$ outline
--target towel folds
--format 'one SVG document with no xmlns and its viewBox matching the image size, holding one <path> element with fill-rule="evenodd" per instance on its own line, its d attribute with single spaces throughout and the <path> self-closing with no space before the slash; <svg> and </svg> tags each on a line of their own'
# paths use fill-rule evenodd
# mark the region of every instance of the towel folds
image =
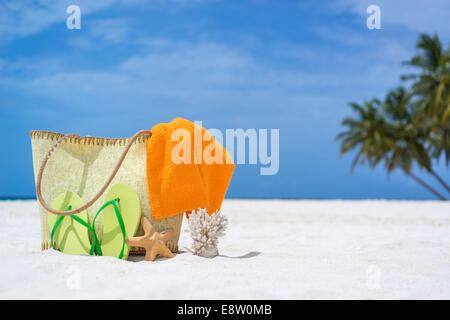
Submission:
<svg viewBox="0 0 450 320">
<path fill-rule="evenodd" d="M 187 213 L 204 207 L 210 215 L 220 209 L 235 167 L 233 161 L 225 148 L 204 128 L 187 120 L 181 118 L 177 118 L 168 123 L 163 123 L 156 125 L 152 128 L 152 136 L 148 141 L 146 146 L 147 154 L 147 179 L 150 205 L 154 219 L 164 219 L 182 213 Z"/>
</svg>

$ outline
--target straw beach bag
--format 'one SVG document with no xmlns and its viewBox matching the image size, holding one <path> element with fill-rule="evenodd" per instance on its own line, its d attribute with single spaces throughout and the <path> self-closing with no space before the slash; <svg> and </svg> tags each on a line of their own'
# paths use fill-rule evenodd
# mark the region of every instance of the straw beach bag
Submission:
<svg viewBox="0 0 450 320">
<path fill-rule="evenodd" d="M 152 223 L 156 231 L 162 231 L 170 228 L 175 231 L 175 235 L 167 243 L 167 247 L 173 252 L 177 252 L 183 214 L 160 220 L 153 220 L 149 203 L 146 168 L 146 142 L 151 136 L 151 132 L 143 130 L 138 132 L 132 138 L 113 138 L 81 137 L 77 135 L 67 135 L 44 131 L 31 131 L 31 139 L 37 198 L 39 203 L 42 250 L 51 249 L 50 234 L 47 222 L 48 212 L 63 215 L 75 214 L 84 210 L 88 212 L 90 222 L 103 203 L 102 196 L 111 184 L 122 183 L 128 185 L 137 193 L 140 201 L 142 215 L 148 218 Z M 77 209 L 65 212 L 59 212 L 53 209 L 48 205 L 59 195 L 67 190 L 78 193 L 85 205 Z M 100 242 L 102 237 L 102 225 L 101 216 L 98 217 L 95 228 Z M 130 253 L 144 253 L 143 249 L 131 247 Z M 143 235 L 143 227 L 139 226 L 136 236 Z"/>
</svg>

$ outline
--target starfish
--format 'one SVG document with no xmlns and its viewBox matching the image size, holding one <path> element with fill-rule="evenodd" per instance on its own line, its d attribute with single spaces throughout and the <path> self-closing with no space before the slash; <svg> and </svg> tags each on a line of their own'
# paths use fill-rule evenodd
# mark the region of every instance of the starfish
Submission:
<svg viewBox="0 0 450 320">
<path fill-rule="evenodd" d="M 146 217 L 142 216 L 141 219 L 141 224 L 144 230 L 144 235 L 139 237 L 134 237 L 126 239 L 126 244 L 133 246 L 141 247 L 146 250 L 145 261 L 154 261 L 157 255 L 159 255 L 168 258 L 173 258 L 174 256 L 172 252 L 167 248 L 166 243 L 174 234 L 174 230 L 170 229 L 166 230 L 162 232 L 156 232 L 152 224 Z"/>
</svg>

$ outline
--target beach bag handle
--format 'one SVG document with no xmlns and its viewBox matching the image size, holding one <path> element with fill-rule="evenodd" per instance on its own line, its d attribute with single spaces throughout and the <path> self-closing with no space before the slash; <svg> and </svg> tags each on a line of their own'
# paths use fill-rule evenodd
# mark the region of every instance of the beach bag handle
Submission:
<svg viewBox="0 0 450 320">
<path fill-rule="evenodd" d="M 114 178 L 132 145 L 136 140 L 140 136 L 146 135 L 150 137 L 151 136 L 151 132 L 147 130 L 141 130 L 131 137 L 116 165 L 113 171 L 103 186 L 99 191 L 92 199 L 82 206 L 78 208 L 72 210 L 66 211 L 59 211 L 52 208 L 46 203 L 42 196 L 41 187 L 41 183 L 44 169 L 51 155 L 58 146 L 68 138 L 80 138 L 80 135 L 73 134 L 65 135 L 58 140 L 50 149 L 47 153 L 42 162 L 38 173 L 36 185 L 36 191 L 37 197 L 41 205 L 48 211 L 54 214 L 61 216 L 68 216 L 73 215 L 85 210 L 94 204 L 100 197 L 103 194 Z"/>
</svg>

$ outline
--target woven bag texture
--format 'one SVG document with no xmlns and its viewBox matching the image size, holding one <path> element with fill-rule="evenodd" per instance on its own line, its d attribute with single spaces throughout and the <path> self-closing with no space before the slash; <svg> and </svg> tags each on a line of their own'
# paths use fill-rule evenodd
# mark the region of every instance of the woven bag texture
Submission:
<svg viewBox="0 0 450 320">
<path fill-rule="evenodd" d="M 128 138 L 115 139 L 111 138 L 81 137 L 79 138 L 69 138 L 60 145 L 51 156 L 45 169 L 42 179 L 42 195 L 46 202 L 50 203 L 60 194 L 66 191 L 72 191 L 76 193 L 87 203 L 101 188 L 113 170 L 128 142 Z M 135 190 L 139 197 L 143 216 L 150 219 L 156 231 L 161 231 L 171 228 L 175 230 L 175 236 L 166 243 L 172 252 L 177 252 L 183 214 L 160 220 L 153 220 L 148 195 L 146 168 L 146 143 L 149 137 L 141 136 L 136 141 L 129 151 L 122 165 L 110 185 L 111 186 L 117 183 L 125 183 Z M 34 172 L 36 178 L 43 159 L 52 146 L 64 134 L 44 131 L 31 131 L 31 138 Z M 42 250 L 50 249 L 50 233 L 47 223 L 48 212 L 39 204 L 41 232 L 41 244 Z M 107 191 L 87 210 L 90 224 L 96 212 L 97 212 L 104 202 L 104 196 Z M 97 218 L 95 228 L 100 241 L 102 237 L 102 222 L 101 215 Z M 144 254 L 142 248 L 131 248 L 130 253 Z M 143 235 L 143 227 L 139 226 L 136 236 Z"/>
</svg>

